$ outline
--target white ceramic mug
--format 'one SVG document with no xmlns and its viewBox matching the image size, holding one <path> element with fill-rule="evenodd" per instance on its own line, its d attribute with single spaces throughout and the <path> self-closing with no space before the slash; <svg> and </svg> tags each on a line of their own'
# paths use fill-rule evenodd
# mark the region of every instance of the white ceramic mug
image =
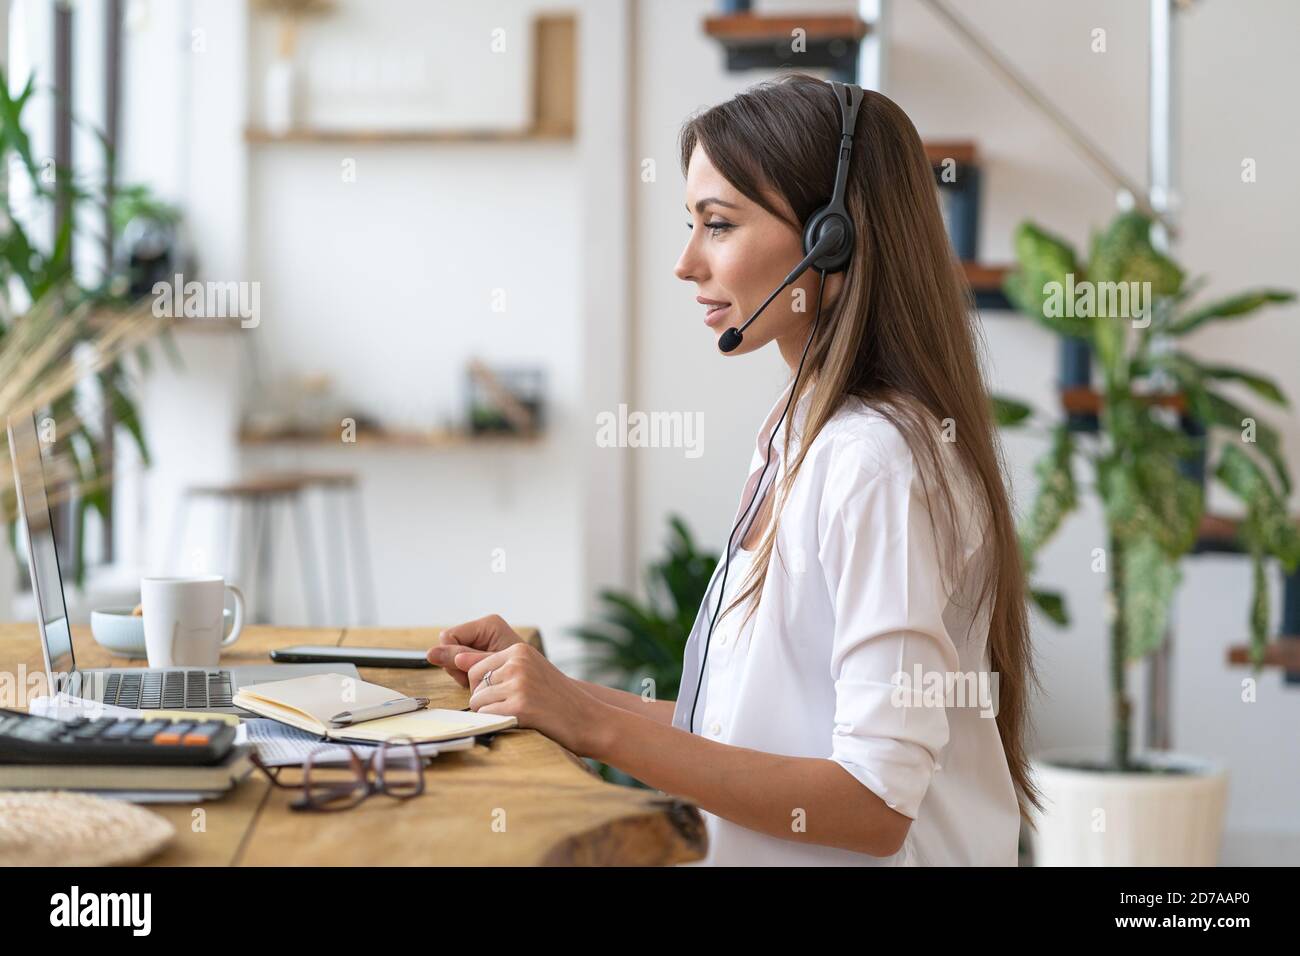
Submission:
<svg viewBox="0 0 1300 956">
<path fill-rule="evenodd" d="M 146 651 L 149 667 L 213 667 L 218 665 L 221 650 L 237 641 L 242 629 L 245 601 L 239 589 L 225 583 L 221 575 L 184 577 L 147 577 L 140 579 Z M 227 589 L 234 595 L 235 604 L 232 627 L 229 636 L 223 636 L 224 599 Z"/>
</svg>

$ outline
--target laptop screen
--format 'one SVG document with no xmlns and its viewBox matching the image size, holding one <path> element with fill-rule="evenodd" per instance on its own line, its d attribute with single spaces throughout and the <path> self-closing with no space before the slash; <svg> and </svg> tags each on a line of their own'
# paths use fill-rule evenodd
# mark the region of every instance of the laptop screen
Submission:
<svg viewBox="0 0 1300 956">
<path fill-rule="evenodd" d="M 9 419 L 8 436 L 21 512 L 28 539 L 29 569 L 36 597 L 47 666 L 54 680 L 75 670 L 75 663 L 58 559 L 44 477 L 41 445 L 33 415 L 20 415 Z"/>
</svg>

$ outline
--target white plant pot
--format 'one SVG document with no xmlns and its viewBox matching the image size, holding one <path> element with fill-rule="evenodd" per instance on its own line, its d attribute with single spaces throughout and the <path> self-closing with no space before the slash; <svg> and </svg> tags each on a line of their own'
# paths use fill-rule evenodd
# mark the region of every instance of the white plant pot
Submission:
<svg viewBox="0 0 1300 956">
<path fill-rule="evenodd" d="M 1183 769 L 1183 773 L 1103 772 L 1069 766 L 1074 761 L 1103 762 L 1106 756 L 1095 747 L 1047 751 L 1032 760 L 1032 769 L 1044 799 L 1044 811 L 1032 813 L 1036 829 L 1031 835 L 1034 866 L 1213 866 L 1217 864 L 1227 799 L 1228 779 L 1226 769 L 1200 758 L 1171 753 L 1141 755 L 1143 760 L 1166 767 Z"/>
</svg>

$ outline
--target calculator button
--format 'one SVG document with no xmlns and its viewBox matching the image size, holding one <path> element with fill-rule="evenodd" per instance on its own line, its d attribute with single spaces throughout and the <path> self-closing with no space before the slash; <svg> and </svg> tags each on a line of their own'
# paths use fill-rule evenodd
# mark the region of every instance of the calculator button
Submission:
<svg viewBox="0 0 1300 956">
<path fill-rule="evenodd" d="M 208 744 L 224 723 L 215 721 L 200 724 L 183 736 L 182 741 L 184 745 L 200 746 Z"/>
<path fill-rule="evenodd" d="M 131 734 L 132 741 L 147 741 L 152 740 L 159 730 L 166 726 L 166 722 L 159 720 L 151 720 L 140 724 Z"/>
<path fill-rule="evenodd" d="M 154 744 L 169 745 L 179 745 L 184 734 L 188 732 L 193 726 L 193 722 L 176 722 L 158 733 L 153 739 Z"/>
<path fill-rule="evenodd" d="M 96 738 L 107 728 L 112 726 L 113 720 L 109 718 L 99 718 L 89 722 L 78 728 L 73 732 L 73 736 L 79 740 L 87 740 Z"/>
<path fill-rule="evenodd" d="M 116 723 L 101 734 L 99 739 L 106 740 L 119 740 L 128 738 L 139 725 L 139 721 L 134 719 L 125 719 Z"/>
</svg>

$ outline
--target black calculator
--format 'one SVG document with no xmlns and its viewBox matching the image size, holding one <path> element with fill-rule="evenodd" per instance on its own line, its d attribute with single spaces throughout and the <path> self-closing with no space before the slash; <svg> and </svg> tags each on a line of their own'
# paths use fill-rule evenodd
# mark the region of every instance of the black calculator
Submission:
<svg viewBox="0 0 1300 956">
<path fill-rule="evenodd" d="M 84 718 L 62 721 L 0 707 L 0 763 L 68 765 L 110 764 L 124 765 L 209 765 L 221 763 L 234 745 L 235 726 L 220 720 L 187 720 L 103 717 L 94 719 Z"/>
</svg>

